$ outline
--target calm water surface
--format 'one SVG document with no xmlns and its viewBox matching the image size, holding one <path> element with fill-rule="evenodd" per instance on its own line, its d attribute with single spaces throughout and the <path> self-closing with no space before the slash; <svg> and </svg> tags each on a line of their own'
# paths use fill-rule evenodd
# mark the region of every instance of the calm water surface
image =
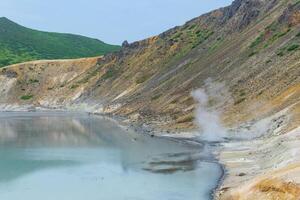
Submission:
<svg viewBox="0 0 300 200">
<path fill-rule="evenodd" d="M 193 147 L 163 139 L 153 138 L 122 129 L 118 124 L 110 120 L 84 114 L 72 113 L 0 113 L 0 200 L 7 200 L 205 200 L 210 199 L 210 194 L 221 174 L 220 167 L 216 164 L 203 161 L 205 154 L 204 149 L 198 146 Z"/>
</svg>

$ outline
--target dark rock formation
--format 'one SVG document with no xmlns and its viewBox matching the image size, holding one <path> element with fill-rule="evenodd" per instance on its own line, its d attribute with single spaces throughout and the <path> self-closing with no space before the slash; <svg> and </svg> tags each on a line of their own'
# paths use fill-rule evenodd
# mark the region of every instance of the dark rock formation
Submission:
<svg viewBox="0 0 300 200">
<path fill-rule="evenodd" d="M 124 48 L 128 48 L 130 45 L 128 41 L 126 39 L 122 44 L 123 49 Z"/>
</svg>

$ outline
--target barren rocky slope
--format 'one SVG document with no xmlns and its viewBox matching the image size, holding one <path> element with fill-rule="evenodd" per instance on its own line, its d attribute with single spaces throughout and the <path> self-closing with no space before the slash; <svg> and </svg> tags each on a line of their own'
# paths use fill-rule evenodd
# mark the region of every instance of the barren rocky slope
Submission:
<svg viewBox="0 0 300 200">
<path fill-rule="evenodd" d="M 120 52 L 97 58 L 59 61 L 39 61 L 6 67 L 0 71 L 0 103 L 3 109 L 18 109 L 25 106 L 32 107 L 62 107 L 86 109 L 123 116 L 132 121 L 163 130 L 179 132 L 197 130 L 194 120 L 194 112 L 197 105 L 191 95 L 192 91 L 199 88 L 212 87 L 220 82 L 226 89 L 223 101 L 217 101 L 211 95 L 208 109 L 222 112 L 222 122 L 235 142 L 223 142 L 223 148 L 219 156 L 227 169 L 227 177 L 219 192 L 219 199 L 298 199 L 300 190 L 299 161 L 298 157 L 300 113 L 300 2 L 295 0 L 235 0 L 231 6 L 219 9 L 194 19 L 184 25 L 170 30 L 158 36 L 130 44 L 125 43 Z M 206 86 L 208 77 L 213 86 Z"/>
</svg>

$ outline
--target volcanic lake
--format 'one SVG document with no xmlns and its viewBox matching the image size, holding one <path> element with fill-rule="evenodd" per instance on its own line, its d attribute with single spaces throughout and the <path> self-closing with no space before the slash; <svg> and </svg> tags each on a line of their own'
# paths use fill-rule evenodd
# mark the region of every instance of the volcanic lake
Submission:
<svg viewBox="0 0 300 200">
<path fill-rule="evenodd" d="M 222 173 L 220 166 L 211 160 L 206 154 L 206 145 L 193 145 L 162 138 L 157 138 L 138 133 L 123 127 L 113 120 L 83 113 L 47 112 L 30 112 L 26 113 L 9 112 L 0 114 L 0 199 L 7 200 L 126 200 L 204 200 L 211 199 L 213 191 Z"/>
</svg>

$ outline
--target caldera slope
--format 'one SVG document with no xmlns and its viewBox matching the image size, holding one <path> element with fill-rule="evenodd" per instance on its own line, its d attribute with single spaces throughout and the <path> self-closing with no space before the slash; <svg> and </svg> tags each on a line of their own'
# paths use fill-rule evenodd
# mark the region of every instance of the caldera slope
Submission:
<svg viewBox="0 0 300 200">
<path fill-rule="evenodd" d="M 300 133 L 300 2 L 293 0 L 235 0 L 230 6 L 213 11 L 194 19 L 179 27 L 174 28 L 157 36 L 130 44 L 125 44 L 119 52 L 96 58 L 60 61 L 39 61 L 10 66 L 0 70 L 0 102 L 3 109 L 9 110 L 27 107 L 68 108 L 84 109 L 95 112 L 121 116 L 133 123 L 137 123 L 143 126 L 175 133 L 172 136 L 180 136 L 184 132 L 198 133 L 198 128 L 194 122 L 194 112 L 197 105 L 190 94 L 193 90 L 205 87 L 208 78 L 214 82 L 221 83 L 226 86 L 228 93 L 222 104 L 217 104 L 212 100 L 209 109 L 222 112 L 222 121 L 229 133 L 230 142 L 224 142 L 218 157 L 227 170 L 225 179 L 215 198 L 226 199 L 298 199 L 300 189 L 300 161 L 298 157 Z"/>
</svg>

